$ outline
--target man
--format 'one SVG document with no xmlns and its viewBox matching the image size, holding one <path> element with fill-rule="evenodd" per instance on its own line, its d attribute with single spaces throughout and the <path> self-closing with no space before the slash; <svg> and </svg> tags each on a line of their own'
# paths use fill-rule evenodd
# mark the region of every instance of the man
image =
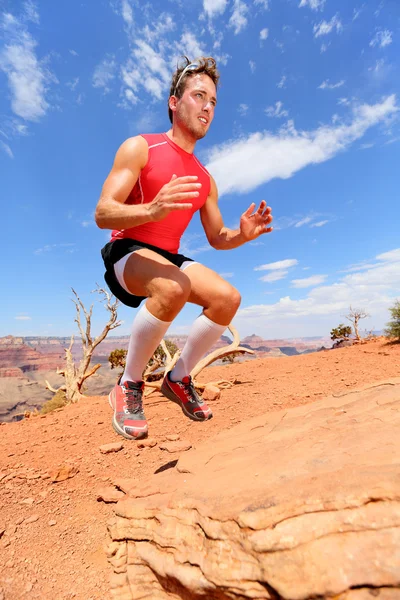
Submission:
<svg viewBox="0 0 400 600">
<path fill-rule="evenodd" d="M 212 412 L 194 388 L 190 374 L 195 365 L 220 337 L 233 318 L 240 304 L 239 292 L 212 270 L 178 253 L 180 239 L 195 212 L 199 209 L 202 224 L 211 247 L 221 250 L 235 248 L 271 230 L 271 210 L 263 200 L 256 212 L 254 202 L 241 217 L 239 230 L 225 228 L 219 208 L 217 189 L 213 178 L 193 154 L 196 142 L 205 136 L 214 117 L 219 76 L 214 59 L 202 57 L 191 63 L 185 56 L 186 64 L 174 73 L 168 103 L 169 117 L 173 127 L 166 133 L 136 136 L 125 141 L 118 150 L 112 169 L 105 181 L 96 211 L 96 223 L 100 228 L 113 229 L 111 240 L 101 251 L 106 268 L 105 279 L 114 295 L 129 306 L 137 307 L 145 300 L 134 321 L 123 375 L 110 394 L 110 403 L 114 411 L 113 426 L 117 433 L 129 439 L 146 437 L 148 430 L 142 402 L 144 369 L 174 319 L 187 302 L 201 306 L 204 310 L 194 323 L 177 364 L 164 378 L 161 390 L 166 397 L 179 405 L 186 416 L 199 422 L 212 418 Z"/>
</svg>

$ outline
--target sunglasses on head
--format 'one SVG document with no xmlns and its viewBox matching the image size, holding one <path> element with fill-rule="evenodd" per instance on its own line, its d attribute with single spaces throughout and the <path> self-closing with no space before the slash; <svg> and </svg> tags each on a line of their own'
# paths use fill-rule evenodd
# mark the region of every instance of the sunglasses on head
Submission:
<svg viewBox="0 0 400 600">
<path fill-rule="evenodd" d="M 175 86 L 173 95 L 176 95 L 176 92 L 181 81 L 184 75 L 189 71 L 195 70 L 201 66 L 201 64 L 200 59 L 195 59 L 195 60 L 187 65 L 183 70 L 180 76 L 179 77 L 177 82 Z M 211 66 L 211 62 L 209 59 L 206 64 L 208 63 L 210 67 Z"/>
</svg>

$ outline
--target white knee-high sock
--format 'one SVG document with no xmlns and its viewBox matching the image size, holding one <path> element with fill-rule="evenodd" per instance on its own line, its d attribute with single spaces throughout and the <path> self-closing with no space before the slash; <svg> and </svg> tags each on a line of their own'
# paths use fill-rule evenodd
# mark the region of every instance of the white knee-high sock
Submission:
<svg viewBox="0 0 400 600">
<path fill-rule="evenodd" d="M 192 326 L 181 355 L 176 365 L 171 372 L 171 381 L 181 381 L 186 376 L 188 376 L 197 363 L 203 356 L 213 345 L 220 337 L 227 327 L 218 324 L 212 321 L 202 313 L 195 321 Z"/>
<path fill-rule="evenodd" d="M 126 358 L 126 364 L 124 372 L 121 378 L 121 383 L 128 381 L 138 381 L 142 380 L 143 372 L 149 360 L 160 343 L 170 325 L 170 322 L 165 322 L 152 315 L 144 304 L 137 314 L 134 320 Z"/>
</svg>

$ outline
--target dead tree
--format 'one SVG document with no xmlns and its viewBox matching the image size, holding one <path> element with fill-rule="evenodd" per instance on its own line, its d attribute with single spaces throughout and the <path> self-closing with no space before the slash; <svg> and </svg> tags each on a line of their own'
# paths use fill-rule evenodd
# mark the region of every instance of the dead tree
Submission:
<svg viewBox="0 0 400 600">
<path fill-rule="evenodd" d="M 192 379 L 196 388 L 201 391 L 205 388 L 205 384 L 198 383 L 195 379 L 203 369 L 210 365 L 217 360 L 222 358 L 230 354 L 254 354 L 253 350 L 240 346 L 240 338 L 236 328 L 231 325 L 228 328 L 233 337 L 232 343 L 211 353 L 200 360 L 191 372 Z M 165 364 L 160 375 L 160 381 L 147 381 L 148 376 L 162 365 L 152 366 L 147 368 L 144 374 L 145 387 L 146 387 L 145 395 L 147 396 L 155 391 L 159 391 L 161 387 L 161 381 L 165 374 L 173 368 L 179 358 L 181 352 L 177 351 L 172 358 L 167 348 L 164 339 L 161 344 L 166 356 Z M 229 380 L 221 380 L 210 383 L 221 388 L 231 388 L 235 383 L 235 381 Z"/>
<path fill-rule="evenodd" d="M 358 325 L 359 321 L 370 316 L 365 310 L 352 308 L 350 305 L 349 309 L 349 313 L 344 317 L 349 320 L 353 327 L 356 341 L 360 341 L 361 339 L 359 332 Z"/>
<path fill-rule="evenodd" d="M 80 332 L 83 355 L 78 365 L 75 362 L 72 353 L 72 347 L 74 343 L 74 335 L 71 336 L 70 345 L 65 351 L 65 365 L 63 369 L 58 368 L 56 373 L 63 376 L 66 383 L 55 390 L 46 380 L 46 387 L 51 391 L 55 393 L 59 390 L 65 391 L 67 402 L 72 403 L 76 402 L 83 396 L 82 389 L 84 383 L 90 377 L 101 367 L 101 363 L 91 366 L 91 360 L 95 349 L 106 337 L 110 331 L 120 326 L 121 322 L 117 320 L 117 312 L 118 300 L 113 298 L 111 294 L 104 289 L 97 286 L 94 292 L 98 293 L 104 297 L 104 305 L 109 313 L 109 318 L 101 333 L 93 339 L 91 331 L 91 324 L 93 305 L 87 310 L 75 290 L 71 288 L 75 298 L 71 300 L 74 302 L 76 310 L 76 316 L 75 320 Z M 85 327 L 82 325 L 81 316 L 83 312 L 86 323 Z"/>
</svg>

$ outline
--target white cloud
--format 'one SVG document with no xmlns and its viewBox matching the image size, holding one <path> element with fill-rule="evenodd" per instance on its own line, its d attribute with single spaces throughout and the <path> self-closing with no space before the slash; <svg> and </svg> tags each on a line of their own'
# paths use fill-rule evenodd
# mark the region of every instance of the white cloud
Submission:
<svg viewBox="0 0 400 600">
<path fill-rule="evenodd" d="M 277 85 L 277 87 L 281 89 L 286 87 L 285 84 L 286 84 L 287 76 L 285 75 L 283 75 Z"/>
<path fill-rule="evenodd" d="M 339 33 L 343 28 L 342 24 L 337 14 L 328 22 L 324 20 L 319 23 L 320 24 L 314 25 L 313 29 L 314 33 L 314 37 L 317 38 L 324 35 L 328 35 L 332 30 L 336 29 L 336 32 Z"/>
<path fill-rule="evenodd" d="M 265 109 L 265 113 L 270 117 L 279 118 L 283 118 L 288 116 L 289 114 L 287 110 L 283 110 L 283 103 L 279 101 L 277 102 L 276 102 L 275 106 L 270 106 Z"/>
<path fill-rule="evenodd" d="M 326 52 L 330 45 L 330 41 L 329 43 L 324 43 L 321 45 L 321 49 L 320 50 L 321 54 L 325 52 Z"/>
<path fill-rule="evenodd" d="M 260 40 L 266 40 L 268 38 L 269 32 L 268 28 L 263 28 L 260 32 Z"/>
<path fill-rule="evenodd" d="M 275 270 L 270 272 L 270 273 L 259 278 L 259 280 L 265 282 L 269 283 L 273 283 L 280 280 L 285 278 L 287 276 L 288 272 L 287 270 Z"/>
<path fill-rule="evenodd" d="M 234 274 L 233 272 L 228 272 L 224 273 L 220 273 L 220 276 L 225 279 L 231 278 L 235 275 Z"/>
<path fill-rule="evenodd" d="M 235 320 L 236 325 L 242 331 L 253 327 L 256 322 L 259 327 L 259 334 L 271 337 L 294 337 L 302 335 L 315 335 L 328 334 L 330 329 L 343 320 L 343 314 L 347 312 L 350 305 L 364 308 L 372 317 L 362 322 L 367 327 L 381 329 L 389 319 L 388 309 L 400 295 L 400 247 L 377 256 L 374 263 L 369 262 L 362 271 L 346 275 L 331 285 L 318 286 L 311 289 L 305 297 L 294 300 L 287 296 L 272 304 L 251 305 L 240 309 Z"/>
<path fill-rule="evenodd" d="M 345 80 L 342 80 L 334 84 L 332 82 L 331 84 L 329 79 L 327 79 L 317 88 L 320 89 L 327 89 L 331 90 L 336 89 L 341 87 L 345 84 Z"/>
<path fill-rule="evenodd" d="M 75 56 L 75 57 L 80 55 L 75 51 L 76 50 L 70 49 L 69 51 L 71 55 Z"/>
<path fill-rule="evenodd" d="M 352 121 L 333 125 L 322 125 L 312 131 L 297 131 L 293 122 L 288 122 L 276 135 L 268 131 L 256 132 L 244 137 L 215 146 L 210 150 L 207 168 L 216 179 L 221 196 L 228 193 L 246 193 L 275 178 L 287 179 L 308 165 L 322 163 L 332 158 L 337 154 L 349 148 L 351 144 L 362 137 L 368 129 L 383 122 L 394 115 L 399 109 L 396 103 L 396 96 L 392 94 L 375 105 L 355 105 L 352 109 Z"/>
<path fill-rule="evenodd" d="M 322 10 L 326 1 L 327 0 L 301 0 L 299 7 L 303 7 L 308 6 L 313 10 Z"/>
<path fill-rule="evenodd" d="M 299 221 L 294 225 L 297 229 L 298 228 L 304 225 L 308 224 L 312 221 L 312 217 L 308 216 Z"/>
<path fill-rule="evenodd" d="M 299 279 L 295 279 L 291 281 L 292 287 L 297 288 L 303 288 L 312 287 L 320 284 L 324 282 L 327 277 L 327 275 L 315 275 L 307 278 Z"/>
<path fill-rule="evenodd" d="M 39 14 L 37 8 L 36 4 L 31 0 L 26 0 L 23 5 L 24 11 L 24 16 L 25 20 L 30 21 L 36 24 L 39 24 L 40 22 Z"/>
<path fill-rule="evenodd" d="M 227 4 L 227 0 L 203 0 L 203 7 L 208 17 L 212 18 L 217 15 L 223 14 L 226 8 Z"/>
<path fill-rule="evenodd" d="M 114 57 L 110 56 L 104 59 L 100 64 L 96 66 L 92 79 L 93 86 L 96 88 L 102 88 L 106 94 L 111 91 L 110 85 L 111 81 L 115 78 L 116 67 L 117 67 Z"/>
<path fill-rule="evenodd" d="M 369 45 L 372 47 L 379 46 L 380 48 L 384 48 L 392 43 L 392 37 L 393 33 L 386 29 L 384 30 L 378 30 L 374 37 L 371 41 Z"/>
<path fill-rule="evenodd" d="M 246 4 L 241 0 L 234 0 L 233 11 L 229 21 L 229 26 L 234 27 L 234 34 L 239 34 L 247 25 L 247 19 L 246 15 L 248 12 L 248 8 Z"/>
<path fill-rule="evenodd" d="M 271 271 L 280 270 L 285 270 L 298 264 L 298 260 L 296 259 L 287 259 L 279 261 L 278 261 L 271 263 L 264 264 L 254 268 L 254 271 L 258 271 L 267 270 Z"/>
<path fill-rule="evenodd" d="M 241 116 L 245 116 L 247 114 L 249 107 L 248 105 L 244 104 L 240 104 L 238 110 Z"/>
<path fill-rule="evenodd" d="M 265 10 L 269 10 L 269 0 L 255 0 L 254 3 L 256 5 L 262 6 Z"/>
<path fill-rule="evenodd" d="M 256 69 L 256 63 L 254 61 L 250 60 L 249 63 L 250 69 L 252 73 L 254 73 Z"/>
<path fill-rule="evenodd" d="M 56 81 L 43 62 L 39 61 L 36 55 L 36 49 L 37 43 L 22 23 L 15 17 L 7 12 L 2 14 L 2 27 L 4 34 L 5 44 L 0 54 L 0 69 L 6 74 L 11 95 L 11 104 L 13 112 L 20 117 L 27 120 L 36 121 L 45 115 L 49 107 L 46 97 L 49 81 Z M 33 10 L 33 4 L 26 4 Z M 32 19 L 34 18 L 34 13 L 31 13 Z"/>
<path fill-rule="evenodd" d="M 131 26 L 133 23 L 133 13 L 131 5 L 130 5 L 128 0 L 122 0 L 121 7 L 121 11 L 123 19 L 128 26 Z"/>
<path fill-rule="evenodd" d="M 190 32 L 185 32 L 181 37 L 180 47 L 183 54 L 193 58 L 205 55 L 205 51 L 200 45 L 194 34 Z"/>
<path fill-rule="evenodd" d="M 321 227 L 325 225 L 330 221 L 327 220 L 323 220 L 311 224 L 310 227 Z"/>
<path fill-rule="evenodd" d="M 10 158 L 14 158 L 14 155 L 9 145 L 2 141 L 0 141 L 0 146 L 6 153 Z"/>
<path fill-rule="evenodd" d="M 15 317 L 16 320 L 20 320 L 23 321 L 27 320 L 31 320 L 31 317 L 26 315 L 19 315 Z"/>
</svg>

